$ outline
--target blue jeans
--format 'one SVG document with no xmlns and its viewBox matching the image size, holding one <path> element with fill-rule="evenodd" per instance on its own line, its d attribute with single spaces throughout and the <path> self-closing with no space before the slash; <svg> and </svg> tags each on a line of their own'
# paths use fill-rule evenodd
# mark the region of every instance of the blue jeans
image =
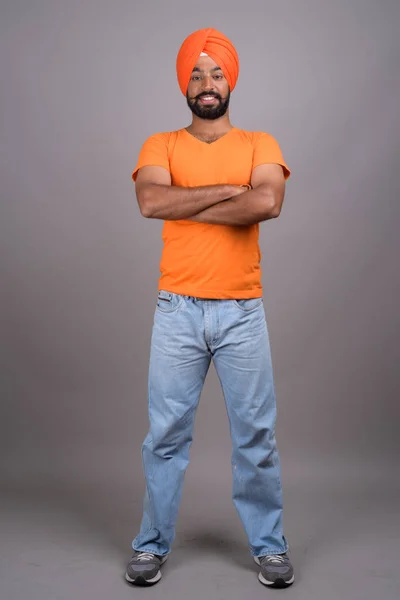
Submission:
<svg viewBox="0 0 400 600">
<path fill-rule="evenodd" d="M 243 300 L 209 300 L 180 295 L 162 290 L 158 294 L 152 334 L 149 370 L 148 395 L 150 427 L 141 449 L 146 483 L 142 520 L 139 534 L 132 542 L 133 549 L 163 555 L 169 553 L 175 534 L 175 525 L 181 498 L 185 472 L 188 465 L 195 413 L 211 359 L 214 363 L 223 391 L 229 420 L 232 445 L 233 501 L 246 532 L 251 554 L 255 556 L 284 553 L 288 548 L 282 526 L 282 490 L 280 478 L 280 465 L 275 436 L 276 406 L 269 338 L 262 298 Z"/>
</svg>

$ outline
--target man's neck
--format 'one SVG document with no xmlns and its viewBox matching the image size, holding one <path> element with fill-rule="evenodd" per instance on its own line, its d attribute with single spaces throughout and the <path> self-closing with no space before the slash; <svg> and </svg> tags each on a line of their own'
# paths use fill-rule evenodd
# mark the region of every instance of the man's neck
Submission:
<svg viewBox="0 0 400 600">
<path fill-rule="evenodd" d="M 215 141 L 227 133 L 233 127 L 229 120 L 229 116 L 225 115 L 219 119 L 214 120 L 202 119 L 193 114 L 192 124 L 186 128 L 189 133 L 198 138 L 204 141 L 209 142 Z"/>
</svg>

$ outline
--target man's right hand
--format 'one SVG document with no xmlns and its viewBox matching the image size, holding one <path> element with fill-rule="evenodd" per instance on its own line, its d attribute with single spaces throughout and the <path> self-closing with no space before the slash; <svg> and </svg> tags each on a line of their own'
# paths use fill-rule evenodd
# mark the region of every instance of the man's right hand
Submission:
<svg viewBox="0 0 400 600">
<path fill-rule="evenodd" d="M 232 194 L 232 198 L 233 197 L 240 195 L 250 190 L 251 188 L 251 186 L 247 184 L 242 184 L 244 185 L 234 186 L 233 186 L 235 194 Z"/>
</svg>

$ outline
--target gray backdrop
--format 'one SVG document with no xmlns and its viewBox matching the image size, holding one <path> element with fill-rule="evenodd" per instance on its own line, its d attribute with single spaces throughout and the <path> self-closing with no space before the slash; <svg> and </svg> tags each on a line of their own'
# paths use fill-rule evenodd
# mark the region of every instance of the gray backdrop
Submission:
<svg viewBox="0 0 400 600">
<path fill-rule="evenodd" d="M 399 412 L 397 374 L 399 359 L 399 206 L 400 6 L 397 0 L 210 1 L 2 0 L 0 16 L 1 113 L 1 418 L 2 518 L 0 597 L 19 600 L 29 591 L 30 598 L 129 598 L 142 592 L 128 587 L 121 578 L 140 519 L 143 489 L 140 447 L 147 430 L 147 365 L 161 249 L 161 222 L 141 218 L 130 178 L 140 147 L 149 134 L 187 126 L 191 116 L 175 78 L 175 56 L 184 38 L 197 28 L 213 26 L 227 34 L 237 46 L 242 70 L 230 104 L 232 124 L 245 129 L 269 131 L 277 138 L 292 172 L 280 218 L 260 225 L 265 304 L 271 339 L 278 400 L 277 438 L 282 460 L 286 529 L 297 574 L 296 598 L 398 598 Z M 230 499 L 230 440 L 222 393 L 212 367 L 201 399 L 173 554 L 160 584 L 149 593 L 160 598 L 264 596 L 268 592 L 258 584 L 241 525 Z"/>
</svg>

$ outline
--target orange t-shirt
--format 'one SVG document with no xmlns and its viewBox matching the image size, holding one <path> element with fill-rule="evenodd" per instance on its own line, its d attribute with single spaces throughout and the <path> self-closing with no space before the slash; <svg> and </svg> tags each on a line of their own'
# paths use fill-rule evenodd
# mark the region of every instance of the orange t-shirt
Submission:
<svg viewBox="0 0 400 600">
<path fill-rule="evenodd" d="M 187 220 L 164 221 L 162 238 L 164 243 L 160 266 L 161 275 L 158 288 L 179 294 L 212 299 L 243 299 L 261 297 L 262 291 L 259 242 L 259 224 L 238 227 L 224 225 L 199 223 Z M 172 185 L 188 187 L 222 184 L 242 185 L 250 183 L 252 171 L 256 166 L 267 163 L 276 163 L 282 165 L 286 180 L 290 174 L 277 141 L 269 134 L 261 132 L 248 132 L 234 127 L 216 141 L 210 144 L 200 141 L 184 129 L 166 133 L 158 133 L 148 138 L 143 145 L 132 177 L 135 181 L 138 170 L 144 166 L 162 166 L 170 172 Z"/>
</svg>

